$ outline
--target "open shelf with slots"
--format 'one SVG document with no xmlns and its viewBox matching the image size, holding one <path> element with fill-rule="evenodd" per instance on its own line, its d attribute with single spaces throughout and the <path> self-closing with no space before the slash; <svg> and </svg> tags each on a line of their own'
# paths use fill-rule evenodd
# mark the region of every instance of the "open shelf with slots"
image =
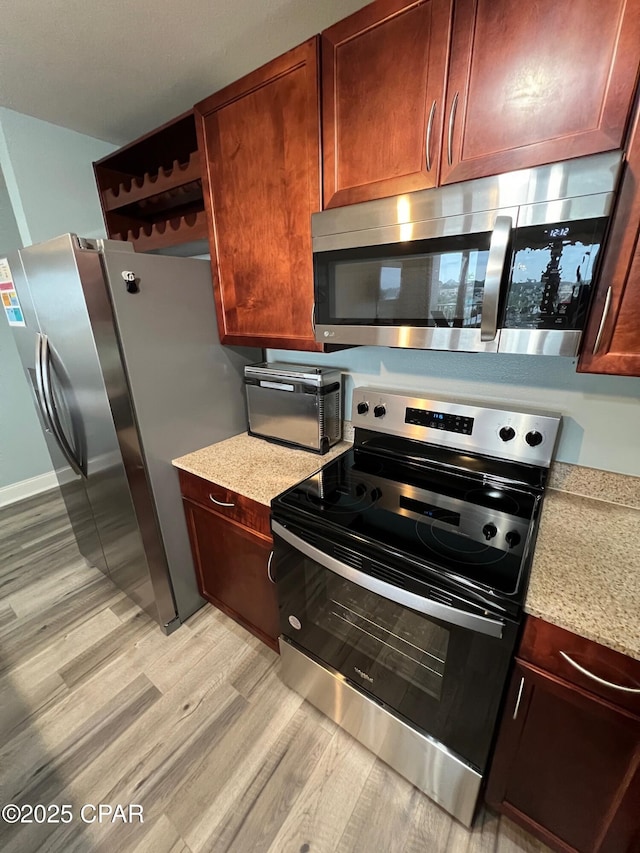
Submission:
<svg viewBox="0 0 640 853">
<path fill-rule="evenodd" d="M 193 247 L 193 252 L 207 251 L 207 225 L 202 191 L 201 168 L 193 112 L 189 111 L 173 120 L 94 163 L 94 170 L 107 231 L 109 238 L 126 240 L 133 243 L 137 251 L 160 251 L 188 245 Z"/>
</svg>

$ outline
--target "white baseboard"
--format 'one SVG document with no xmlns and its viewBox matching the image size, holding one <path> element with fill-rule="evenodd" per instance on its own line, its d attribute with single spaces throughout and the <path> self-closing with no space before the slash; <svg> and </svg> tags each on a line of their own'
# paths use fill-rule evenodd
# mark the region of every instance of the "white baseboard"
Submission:
<svg viewBox="0 0 640 853">
<path fill-rule="evenodd" d="M 49 490 L 58 486 L 58 482 L 55 472 L 51 471 L 41 475 L 21 481 L 17 483 L 4 487 L 0 487 L 0 507 L 6 506 L 32 496 Z"/>
</svg>

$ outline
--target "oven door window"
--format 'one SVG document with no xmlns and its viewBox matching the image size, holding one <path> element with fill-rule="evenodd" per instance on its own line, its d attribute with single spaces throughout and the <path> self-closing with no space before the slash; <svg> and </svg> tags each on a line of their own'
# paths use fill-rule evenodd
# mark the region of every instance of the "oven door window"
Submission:
<svg viewBox="0 0 640 853">
<path fill-rule="evenodd" d="M 508 622 L 503 639 L 497 639 L 429 617 L 398 604 L 343 578 L 302 554 L 276 536 L 274 564 L 277 576 L 281 631 L 302 650 L 341 673 L 351 684 L 404 718 L 410 724 L 433 736 L 482 772 L 485 765 L 508 667 L 515 641 L 516 628 Z"/>
<path fill-rule="evenodd" d="M 483 233 L 364 248 L 338 250 L 314 254 L 317 318 L 320 324 L 415 326 L 451 328 L 478 328 L 481 324 L 483 293 L 491 233 Z"/>
<path fill-rule="evenodd" d="M 364 687 L 375 685 L 375 677 L 382 673 L 396 681 L 401 695 L 409 684 L 418 695 L 424 694 L 439 702 L 442 697 L 442 688 L 449 634 L 446 628 L 408 609 L 400 607 L 339 577 L 325 578 L 326 589 L 318 596 L 321 600 L 316 606 L 312 605 L 310 612 L 315 622 L 331 636 L 335 650 L 350 648 L 357 658 L 366 657 L 371 663 L 372 674 L 354 666 L 352 680 L 361 681 Z"/>
</svg>

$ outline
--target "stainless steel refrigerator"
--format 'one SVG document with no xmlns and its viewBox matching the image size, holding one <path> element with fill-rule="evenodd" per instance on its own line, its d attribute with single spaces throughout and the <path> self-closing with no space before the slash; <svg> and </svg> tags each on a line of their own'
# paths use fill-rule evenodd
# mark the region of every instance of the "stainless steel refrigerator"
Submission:
<svg viewBox="0 0 640 853">
<path fill-rule="evenodd" d="M 80 552 L 170 632 L 205 603 L 198 593 L 177 479 L 171 459 L 246 430 L 243 365 L 260 360 L 261 351 L 220 346 L 218 338 L 209 261 L 135 253 L 128 242 L 89 240 L 68 234 L 21 250 L 0 265 L 3 304 L 33 391 L 34 399 Z"/>
</svg>

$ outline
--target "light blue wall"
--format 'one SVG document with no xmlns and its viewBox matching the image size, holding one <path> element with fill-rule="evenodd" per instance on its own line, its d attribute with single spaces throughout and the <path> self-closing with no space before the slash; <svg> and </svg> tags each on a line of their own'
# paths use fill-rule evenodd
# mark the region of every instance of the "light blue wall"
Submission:
<svg viewBox="0 0 640 853">
<path fill-rule="evenodd" d="M 560 461 L 640 476 L 640 378 L 587 375 L 575 373 L 576 359 L 555 357 L 431 352 L 373 347 L 359 347 L 327 355 L 275 350 L 267 350 L 268 360 L 333 365 L 347 373 L 345 387 L 345 418 L 351 417 L 351 393 L 354 386 L 368 384 L 381 388 L 418 390 L 429 394 L 481 399 L 557 412 L 563 415 L 563 425 L 556 456 Z"/>
<path fill-rule="evenodd" d="M 70 230 L 84 236 L 104 236 L 104 227 L 91 163 L 115 149 L 113 145 L 0 107 L 0 171 L 5 180 L 0 180 L 0 257 L 4 257 L 16 248 L 45 240 Z M 0 488 L 51 472 L 51 464 L 27 382 L 5 315 L 0 312 Z"/>
<path fill-rule="evenodd" d="M 105 236 L 105 231 L 91 163 L 116 149 L 112 144 L 0 107 L 0 166 L 3 170 L 23 244 L 28 245 L 43 241 L 69 231 L 88 237 Z"/>
<path fill-rule="evenodd" d="M 0 488 L 41 474 L 51 467 L 46 447 L 33 407 L 29 391 L 10 329 L 2 311 L 0 315 Z M 0 170 L 0 258 L 22 245 L 6 187 Z"/>
</svg>

